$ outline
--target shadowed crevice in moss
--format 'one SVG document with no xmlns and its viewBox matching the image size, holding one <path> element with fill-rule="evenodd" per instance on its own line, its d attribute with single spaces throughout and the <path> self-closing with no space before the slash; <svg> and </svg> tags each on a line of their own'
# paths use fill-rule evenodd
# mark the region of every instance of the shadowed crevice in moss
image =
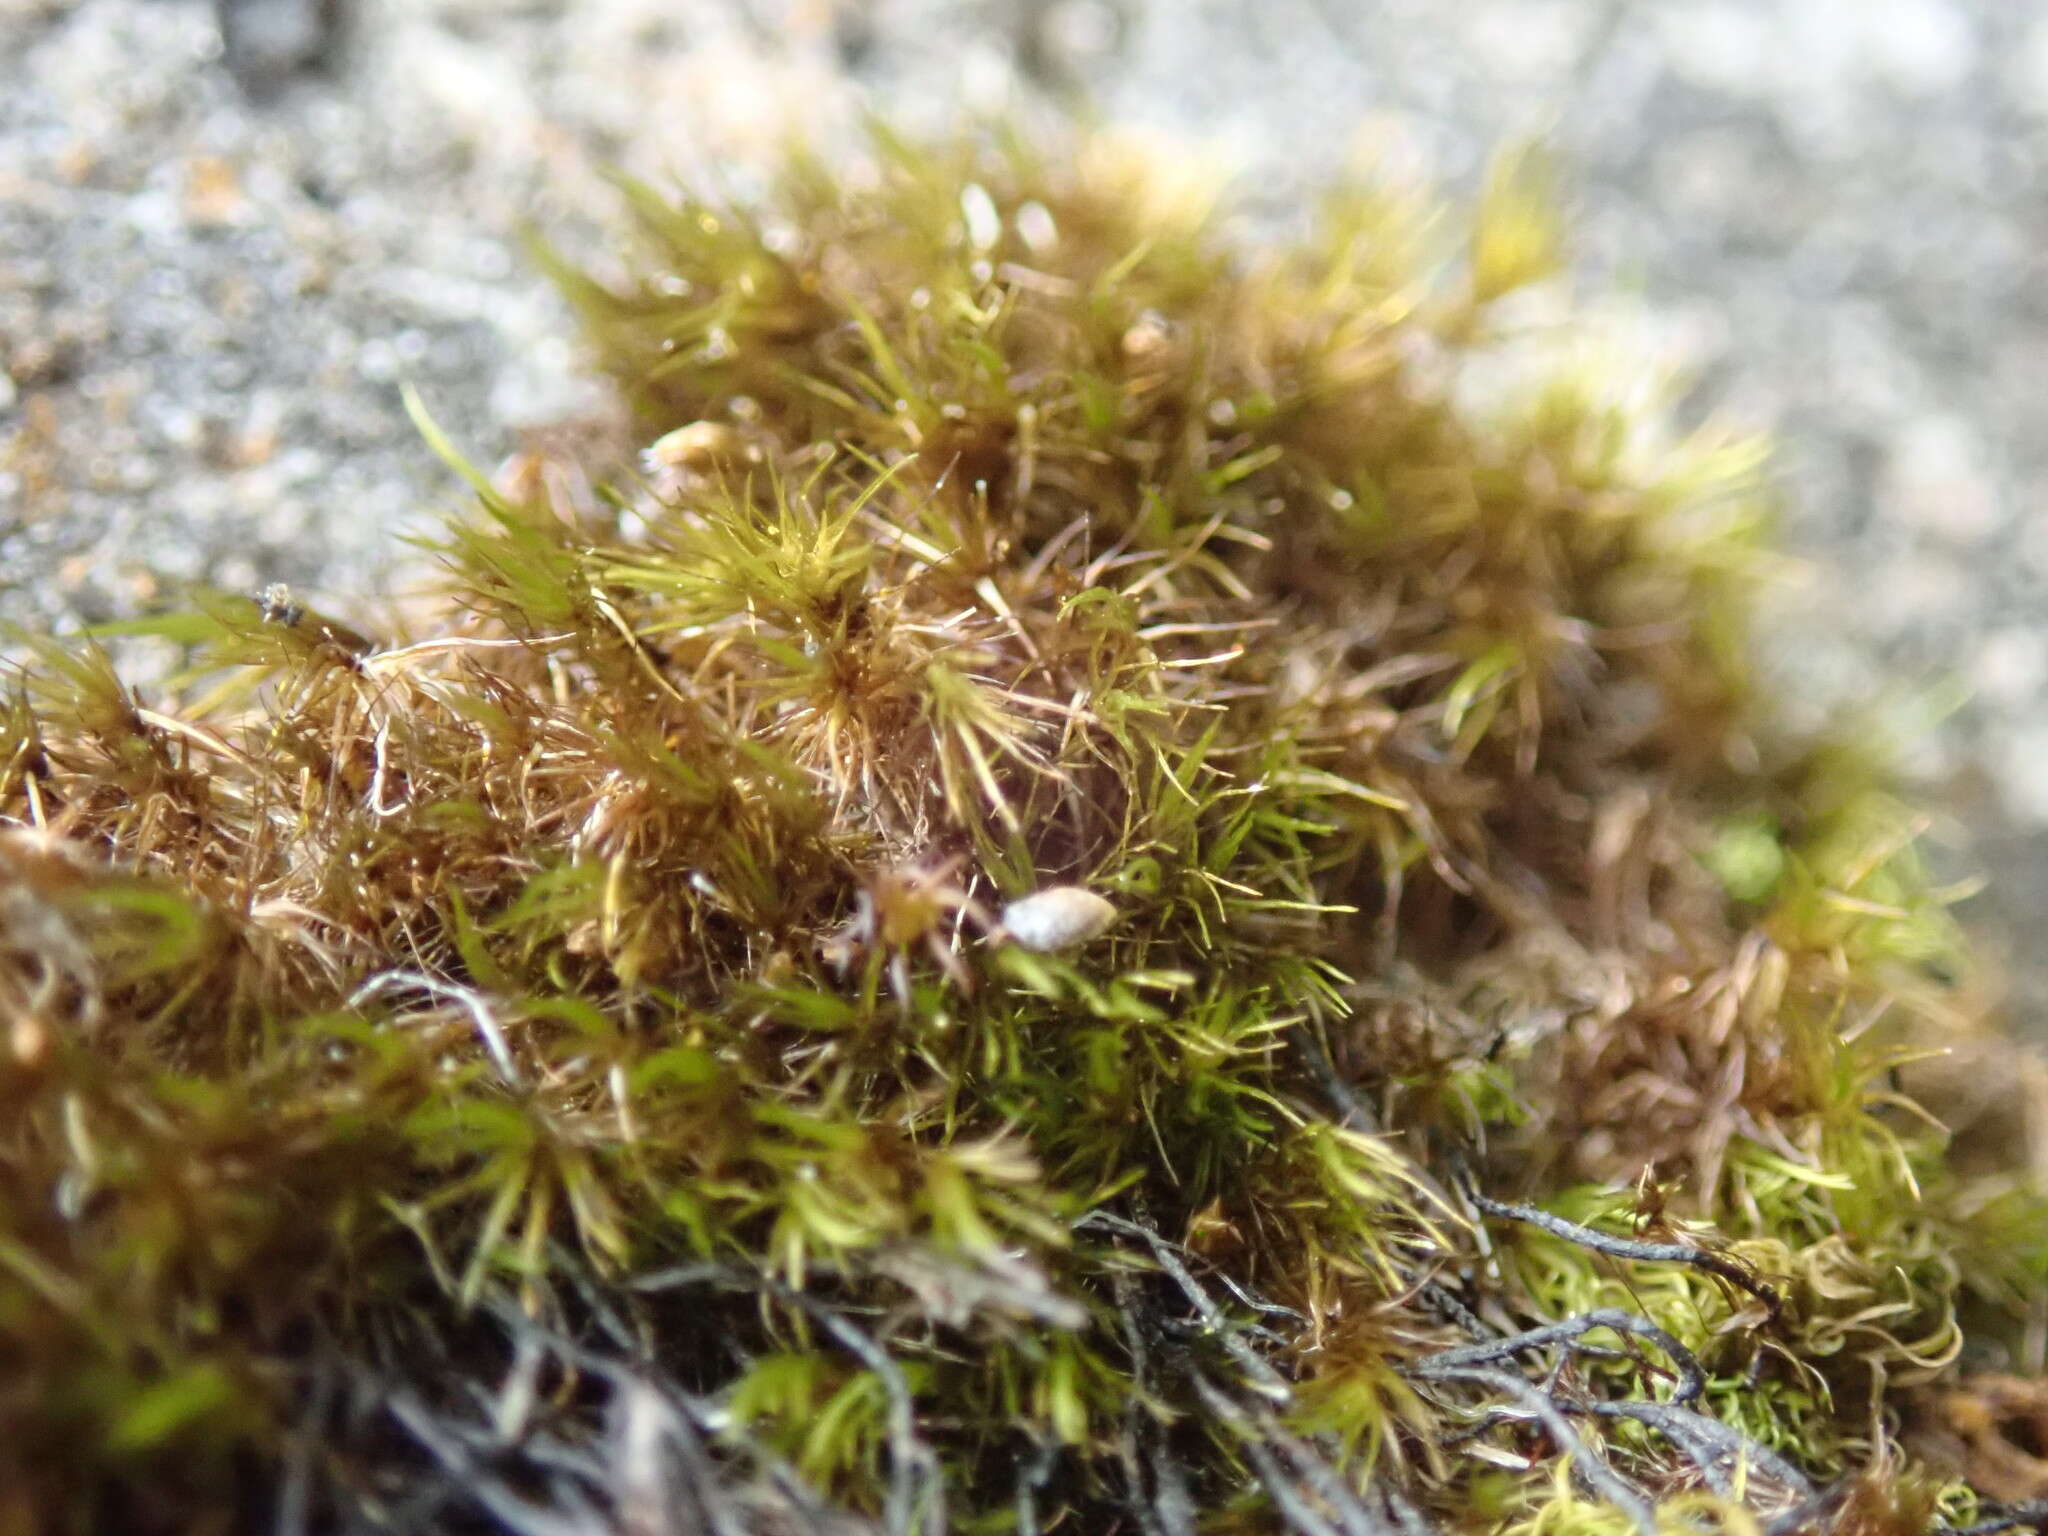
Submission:
<svg viewBox="0 0 2048 1536">
<path fill-rule="evenodd" d="M 742 211 L 627 189 L 640 232 L 630 282 L 561 274 L 649 446 L 595 503 L 528 463 L 493 480 L 460 463 L 475 504 L 442 535 L 439 626 L 383 645 L 274 593 L 165 620 L 191 670 L 145 703 L 94 649 L 43 641 L 1 725 L 0 1448 L 14 1510 L 64 1525 L 563 1530 L 1305 1530 L 1909 1529 L 1974 1508 L 1964 1485 L 1899 1471 L 1908 1390 L 1954 1378 L 1966 1303 L 1990 1348 L 2040 1305 L 2042 1206 L 2028 1187 L 1959 1173 L 1893 1077 L 1957 1013 L 1961 950 L 1869 754 L 1771 741 L 1747 693 L 1745 617 L 1768 500 L 1754 444 L 1684 438 L 1528 294 L 1556 271 L 1555 222 L 1534 160 L 1504 158 L 1461 241 L 1414 196 L 1342 187 L 1297 245 L 1239 248 L 1194 177 L 1095 139 L 1037 158 L 1013 146 L 912 150 L 880 134 L 860 175 L 794 157 L 766 205 Z"/>
</svg>

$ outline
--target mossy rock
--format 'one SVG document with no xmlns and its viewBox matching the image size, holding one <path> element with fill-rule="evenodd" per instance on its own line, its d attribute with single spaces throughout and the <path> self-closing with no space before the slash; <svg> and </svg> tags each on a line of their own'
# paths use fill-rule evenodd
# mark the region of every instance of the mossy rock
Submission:
<svg viewBox="0 0 2048 1536">
<path fill-rule="evenodd" d="M 1422 200 L 1369 184 L 1339 188 L 1298 243 L 1234 244 L 1188 171 L 1096 139 L 1037 157 L 1013 145 L 914 150 L 880 135 L 860 176 L 793 157 L 768 205 L 740 210 L 627 189 L 642 232 L 632 282 L 561 274 L 650 446 L 600 494 L 534 460 L 483 477 L 420 420 L 475 492 L 438 547 L 446 580 L 428 633 L 382 644 L 272 591 L 145 625 L 186 648 L 188 670 L 146 704 L 93 646 L 42 639 L 0 730 L 0 1474 L 0 1530 L 1229 1531 L 1915 1530 L 1974 1517 L 1976 1494 L 1901 1447 L 1966 1348 L 2010 1366 L 2043 1304 L 2044 1208 L 2023 1179 L 1963 1171 L 1895 1079 L 1957 1013 L 1966 957 L 1912 850 L 1914 823 L 1860 743 L 1776 740 L 1746 660 L 1769 494 L 1755 443 L 1684 436 L 1528 290 L 1557 270 L 1556 226 L 1534 162 L 1503 159 L 1460 242 Z"/>
</svg>

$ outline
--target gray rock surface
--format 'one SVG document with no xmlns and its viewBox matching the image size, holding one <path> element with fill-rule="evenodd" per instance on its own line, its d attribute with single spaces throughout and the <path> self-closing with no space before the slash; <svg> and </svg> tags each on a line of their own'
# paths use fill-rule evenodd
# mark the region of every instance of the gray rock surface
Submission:
<svg viewBox="0 0 2048 1536">
<path fill-rule="evenodd" d="M 1932 739 L 1923 760 L 1999 885 L 1977 916 L 2017 954 L 2024 998 L 2048 1002 L 2031 916 L 2048 892 L 2048 436 L 2031 429 L 2048 383 L 2048 16 L 2007 0 L 1378 0 L 355 0 L 0 0 L 0 617 L 64 625 L 135 611 L 188 579 L 246 588 L 283 578 L 341 610 L 393 579 L 394 533 L 418 529 L 450 495 L 397 403 L 400 380 L 416 382 L 449 432 L 487 462 L 529 429 L 604 409 L 579 372 L 568 320 L 518 249 L 523 223 L 587 250 L 611 214 L 600 166 L 745 180 L 742 168 L 790 120 L 833 134 L 866 102 L 927 123 L 1029 97 L 1086 97 L 1107 119 L 1157 127 L 1239 164 L 1258 205 L 1278 218 L 1369 131 L 1459 189 L 1502 138 L 1541 134 L 1556 144 L 1577 204 L 1577 262 L 1586 292 L 1625 292 L 1698 373 L 1687 413 L 1726 412 L 1779 433 L 1789 539 L 1815 574 L 1773 622 L 1805 685 L 1856 698 L 1893 679 L 1965 678 L 1976 700 Z"/>
</svg>

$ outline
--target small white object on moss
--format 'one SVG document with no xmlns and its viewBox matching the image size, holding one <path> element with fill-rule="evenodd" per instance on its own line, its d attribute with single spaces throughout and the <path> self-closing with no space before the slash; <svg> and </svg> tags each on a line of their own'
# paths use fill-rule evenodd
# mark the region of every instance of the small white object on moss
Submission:
<svg viewBox="0 0 2048 1536">
<path fill-rule="evenodd" d="M 1103 934 L 1117 918 L 1117 908 L 1106 899 L 1079 886 L 1061 885 L 1041 890 L 1007 905 L 1002 911 L 997 932 L 1026 949 L 1041 953 L 1076 947 Z"/>
</svg>

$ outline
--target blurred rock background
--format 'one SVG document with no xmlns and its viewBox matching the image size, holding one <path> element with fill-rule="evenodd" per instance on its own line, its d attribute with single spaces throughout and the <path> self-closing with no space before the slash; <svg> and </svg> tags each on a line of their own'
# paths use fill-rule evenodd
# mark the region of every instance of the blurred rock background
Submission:
<svg viewBox="0 0 2048 1536">
<path fill-rule="evenodd" d="M 0 618 L 65 626 L 133 613 L 194 578 L 241 589 L 282 578 L 343 613 L 389 585 L 402 544 L 452 498 L 397 402 L 399 380 L 415 381 L 453 437 L 486 462 L 548 424 L 603 414 L 603 395 L 580 377 L 568 320 L 518 246 L 522 224 L 586 250 L 614 215 L 604 165 L 745 185 L 747 161 L 791 121 L 837 133 L 867 104 L 915 124 L 1029 100 L 1087 103 L 1105 120 L 1156 127 L 1238 167 L 1255 206 L 1279 219 L 1369 132 L 1455 192 L 1502 139 L 1540 134 L 1555 145 L 1573 197 L 1580 287 L 1634 297 L 1653 335 L 1695 370 L 1686 415 L 1729 414 L 1779 434 L 1790 543 L 1813 567 L 1797 598 L 1777 605 L 1775 649 L 1809 686 L 1856 699 L 1893 680 L 1963 679 L 1975 700 L 1928 741 L 1919 763 L 1953 817 L 1957 860 L 1989 869 L 1995 888 L 1964 911 L 2012 963 L 2019 1003 L 2048 1032 L 2048 963 L 2034 917 L 2048 894 L 2048 445 L 2048 49 L 2048 12 L 2004 0 L 870 0 L 0 0 Z"/>
</svg>

